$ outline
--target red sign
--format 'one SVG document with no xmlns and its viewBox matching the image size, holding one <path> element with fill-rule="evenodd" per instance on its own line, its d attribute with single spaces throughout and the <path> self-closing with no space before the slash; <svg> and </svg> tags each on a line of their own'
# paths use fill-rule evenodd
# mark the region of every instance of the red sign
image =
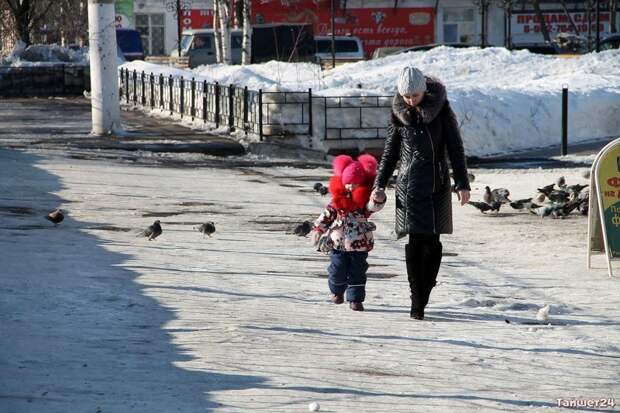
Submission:
<svg viewBox="0 0 620 413">
<path fill-rule="evenodd" d="M 405 47 L 422 44 L 432 43 L 435 37 L 434 32 L 434 22 L 435 18 L 434 9 L 430 7 L 408 8 L 397 8 L 376 7 L 372 8 L 357 8 L 337 9 L 335 19 L 335 35 L 351 35 L 359 37 L 364 45 L 365 52 L 368 57 L 376 48 L 386 46 L 398 46 Z M 312 23 L 315 35 L 326 35 L 331 33 L 331 2 L 322 0 L 260 0 L 253 3 L 253 19 L 255 23 L 271 23 L 280 22 L 303 23 Z"/>
<path fill-rule="evenodd" d="M 213 28 L 213 9 L 192 9 L 190 10 L 185 10 L 181 12 L 181 19 L 180 24 L 182 30 L 188 29 Z"/>
<path fill-rule="evenodd" d="M 434 24 L 435 18 L 434 9 L 430 7 L 404 8 L 357 8 L 337 9 L 335 19 L 335 35 L 350 35 L 359 37 L 364 45 L 365 55 L 370 56 L 377 47 L 394 46 L 406 47 L 434 42 L 435 36 Z M 331 1 L 319 0 L 259 0 L 252 3 L 252 19 L 255 24 L 270 23 L 312 23 L 315 35 L 327 35 L 331 33 Z M 209 28 L 213 27 L 213 9 L 190 9 L 182 12 L 181 27 L 185 29 Z"/>
</svg>

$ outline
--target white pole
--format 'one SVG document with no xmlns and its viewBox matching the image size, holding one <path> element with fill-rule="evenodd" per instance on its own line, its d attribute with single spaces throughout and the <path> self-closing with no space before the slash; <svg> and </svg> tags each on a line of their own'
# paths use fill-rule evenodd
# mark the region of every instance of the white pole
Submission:
<svg viewBox="0 0 620 413">
<path fill-rule="evenodd" d="M 114 0 L 88 0 L 89 41 L 92 115 L 92 135 L 104 135 L 122 132 L 120 118 L 120 106 L 118 90 L 117 49 L 116 41 Z"/>
</svg>

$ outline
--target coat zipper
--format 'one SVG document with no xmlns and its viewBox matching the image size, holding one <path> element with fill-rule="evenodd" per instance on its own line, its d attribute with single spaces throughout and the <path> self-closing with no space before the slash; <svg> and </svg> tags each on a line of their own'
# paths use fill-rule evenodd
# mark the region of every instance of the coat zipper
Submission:
<svg viewBox="0 0 620 413">
<path fill-rule="evenodd" d="M 427 135 L 431 144 L 432 154 L 432 163 L 433 185 L 433 195 L 435 192 L 435 157 L 434 146 L 432 141 L 432 137 L 428 128 L 429 127 L 425 125 L 425 130 L 426 128 Z M 437 234 L 436 225 L 435 210 L 433 200 L 432 194 L 431 193 L 431 198 L 433 221 L 433 232 Z"/>
</svg>

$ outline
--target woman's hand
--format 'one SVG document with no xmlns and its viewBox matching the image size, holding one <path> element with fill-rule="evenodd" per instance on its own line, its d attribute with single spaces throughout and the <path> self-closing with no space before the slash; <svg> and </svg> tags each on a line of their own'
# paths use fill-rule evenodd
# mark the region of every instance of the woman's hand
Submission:
<svg viewBox="0 0 620 413">
<path fill-rule="evenodd" d="M 460 202 L 460 203 L 462 206 L 468 203 L 470 199 L 470 191 L 468 190 L 462 189 L 457 191 L 457 197 Z"/>
</svg>

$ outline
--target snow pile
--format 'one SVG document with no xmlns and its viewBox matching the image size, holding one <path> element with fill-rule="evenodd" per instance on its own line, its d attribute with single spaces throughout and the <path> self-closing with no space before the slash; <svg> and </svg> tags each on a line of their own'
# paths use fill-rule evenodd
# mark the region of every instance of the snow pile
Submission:
<svg viewBox="0 0 620 413">
<path fill-rule="evenodd" d="M 71 63 L 74 64 L 88 65 L 89 61 L 88 51 L 88 47 L 83 47 L 76 50 L 62 47 L 55 44 L 48 45 L 39 44 L 26 47 L 21 41 L 9 56 L 0 62 L 1 66 L 42 66 Z"/>
<path fill-rule="evenodd" d="M 315 95 L 334 96 L 377 95 L 394 95 L 396 79 L 402 67 L 409 65 L 419 67 L 425 74 L 439 78 L 447 86 L 449 98 L 458 118 L 468 154 L 480 156 L 505 153 L 559 144 L 561 131 L 561 95 L 563 86 L 569 87 L 569 142 L 574 143 L 595 138 L 620 135 L 620 117 L 616 116 L 620 109 L 620 50 L 613 50 L 570 58 L 533 54 L 527 51 L 510 51 L 504 48 L 470 48 L 460 49 L 440 47 L 426 52 L 415 52 L 343 65 L 334 70 L 322 73 L 317 65 L 306 63 L 269 62 L 264 64 L 244 66 L 211 65 L 189 70 L 183 70 L 141 62 L 126 63 L 123 67 L 133 70 L 181 76 L 225 84 L 231 83 L 253 89 L 302 91 L 312 88 Z"/>
</svg>

